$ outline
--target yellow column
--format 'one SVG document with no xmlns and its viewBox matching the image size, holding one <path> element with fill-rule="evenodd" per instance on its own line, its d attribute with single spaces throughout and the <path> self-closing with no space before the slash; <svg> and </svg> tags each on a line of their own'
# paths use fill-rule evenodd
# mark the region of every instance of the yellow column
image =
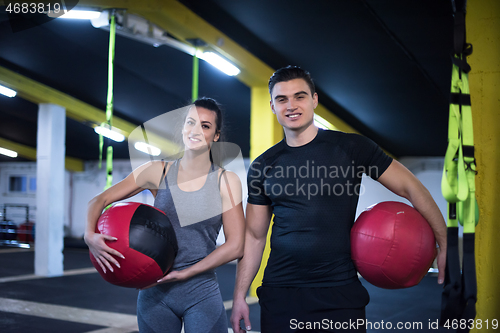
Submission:
<svg viewBox="0 0 500 333">
<path fill-rule="evenodd" d="M 283 129 L 272 112 L 269 104 L 270 98 L 267 86 L 251 87 L 251 107 L 250 130 L 250 159 L 253 160 L 283 138 Z M 272 223 L 267 236 L 267 241 L 262 260 L 261 266 L 250 288 L 250 296 L 256 296 L 256 288 L 261 285 L 263 274 L 270 252 L 270 245 L 269 245 Z"/>
<path fill-rule="evenodd" d="M 267 86 L 255 86 L 251 88 L 251 107 L 250 130 L 250 158 L 252 161 L 283 138 L 283 131 L 281 126 L 278 122 L 270 107 L 270 97 Z"/>
<path fill-rule="evenodd" d="M 476 180 L 477 189 L 476 193 L 480 210 L 480 220 L 476 230 L 476 240 L 475 253 L 478 290 L 477 313 L 476 320 L 482 320 L 482 328 L 476 328 L 474 332 L 486 332 L 492 329 L 491 320 L 496 319 L 500 321 L 500 286 L 498 282 L 500 274 L 500 204 L 500 98 L 500 0 L 476 0 L 467 2 L 466 26 L 467 32 L 467 41 L 473 45 L 473 54 L 467 59 L 473 70 L 469 74 L 473 117 L 474 135 L 478 173 Z"/>
</svg>

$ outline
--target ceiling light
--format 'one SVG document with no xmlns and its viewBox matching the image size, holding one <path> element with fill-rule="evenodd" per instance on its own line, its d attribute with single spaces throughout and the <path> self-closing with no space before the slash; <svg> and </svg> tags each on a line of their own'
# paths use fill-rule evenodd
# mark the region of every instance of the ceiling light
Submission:
<svg viewBox="0 0 500 333">
<path fill-rule="evenodd" d="M 69 10 L 71 11 L 67 11 L 62 15 L 61 16 L 60 11 L 50 11 L 47 15 L 50 17 L 56 18 L 77 19 L 88 19 L 86 20 L 94 19 L 98 18 L 100 16 L 101 12 L 97 11 L 81 10 Z"/>
<path fill-rule="evenodd" d="M 99 134 L 117 142 L 122 142 L 125 140 L 125 136 L 119 133 L 115 130 L 111 130 L 108 128 L 104 126 L 96 126 L 95 128 L 94 126 L 94 131 Z"/>
<path fill-rule="evenodd" d="M 235 66 L 217 54 L 213 52 L 197 52 L 196 55 L 197 57 L 206 61 L 229 76 L 233 76 L 239 74 L 240 70 Z"/>
<path fill-rule="evenodd" d="M 156 156 L 160 155 L 161 151 L 159 148 L 155 147 L 144 142 L 137 142 L 134 144 L 134 148 L 140 151 L 153 156 Z"/>
<path fill-rule="evenodd" d="M 16 96 L 17 92 L 11 89 L 4 86 L 0 85 L 0 94 L 2 94 L 8 97 L 12 97 Z"/>
<path fill-rule="evenodd" d="M 2 148 L 0 146 L 0 154 L 1 154 L 14 158 L 18 156 L 18 153 L 14 151 L 8 149 Z"/>
</svg>

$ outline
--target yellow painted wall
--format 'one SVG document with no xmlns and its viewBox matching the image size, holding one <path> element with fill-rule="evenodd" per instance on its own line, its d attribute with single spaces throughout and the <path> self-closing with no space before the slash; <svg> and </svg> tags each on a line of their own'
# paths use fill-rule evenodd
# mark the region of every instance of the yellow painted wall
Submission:
<svg viewBox="0 0 500 333">
<path fill-rule="evenodd" d="M 477 165 L 479 173 L 476 178 L 476 191 L 480 212 L 480 221 L 476 231 L 476 260 L 478 291 L 477 313 L 476 320 L 482 319 L 483 323 L 482 329 L 477 329 L 473 332 L 488 332 L 493 329 L 486 329 L 486 320 L 500 319 L 500 0 L 473 0 L 467 2 L 466 26 L 467 32 L 467 41 L 473 45 L 473 54 L 467 58 L 472 70 L 469 75 L 472 106 Z"/>
</svg>

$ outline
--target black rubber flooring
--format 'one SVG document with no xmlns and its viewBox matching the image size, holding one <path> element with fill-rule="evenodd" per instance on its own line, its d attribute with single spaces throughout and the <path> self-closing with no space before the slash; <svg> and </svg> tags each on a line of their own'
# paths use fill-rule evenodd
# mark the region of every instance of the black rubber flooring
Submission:
<svg viewBox="0 0 500 333">
<path fill-rule="evenodd" d="M 77 275 L 7 282 L 0 283 L 0 298 L 4 298 L 89 309 L 135 315 L 137 290 L 114 286 L 106 282 L 96 273 Z M 434 329 L 435 323 L 439 318 L 442 287 L 436 283 L 437 277 L 428 274 L 418 286 L 406 289 L 394 290 L 387 290 L 375 287 L 363 280 L 361 281 L 369 291 L 371 300 L 366 310 L 367 320 L 373 326 L 368 326 L 368 332 L 388 331 L 391 324 L 391 331 L 422 332 L 445 332 L 444 328 Z M 90 324 L 85 324 L 0 311 L 0 333 L 39 332 L 90 332 L 104 327 Z M 33 274 L 34 251 L 29 251 L 0 253 L 0 278 Z M 92 267 L 87 250 L 83 248 L 65 248 L 64 253 L 64 269 L 69 270 Z M 223 300 L 232 300 L 236 265 L 228 264 L 218 268 L 217 273 Z M 260 331 L 260 323 L 259 304 L 250 305 L 252 327 L 252 331 Z M 400 330 L 396 329 L 397 323 L 402 323 L 405 328 Z M 230 310 L 227 314 L 229 319 Z"/>
</svg>

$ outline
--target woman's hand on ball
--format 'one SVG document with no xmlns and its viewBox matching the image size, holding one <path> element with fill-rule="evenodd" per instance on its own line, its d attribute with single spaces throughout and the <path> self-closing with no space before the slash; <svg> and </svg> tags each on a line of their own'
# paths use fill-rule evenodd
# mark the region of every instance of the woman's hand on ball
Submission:
<svg viewBox="0 0 500 333">
<path fill-rule="evenodd" d="M 123 255 L 119 252 L 106 245 L 105 241 L 115 241 L 118 239 L 111 236 L 98 233 L 92 233 L 94 234 L 85 235 L 85 241 L 88 245 L 89 249 L 104 273 L 106 273 L 106 267 L 112 272 L 114 271 L 112 264 L 119 268 L 120 268 L 120 265 L 114 256 L 119 257 L 125 259 Z"/>
<path fill-rule="evenodd" d="M 140 288 L 140 290 L 144 290 L 155 286 L 164 283 L 179 281 L 185 280 L 186 279 L 190 277 L 188 273 L 187 275 L 187 270 L 182 270 L 180 271 L 172 271 L 157 281 L 157 282 L 143 288 Z"/>
<path fill-rule="evenodd" d="M 172 271 L 170 272 L 162 278 L 157 281 L 159 283 L 173 282 L 177 281 L 181 281 L 186 279 L 189 277 L 185 269 L 180 271 Z"/>
</svg>

